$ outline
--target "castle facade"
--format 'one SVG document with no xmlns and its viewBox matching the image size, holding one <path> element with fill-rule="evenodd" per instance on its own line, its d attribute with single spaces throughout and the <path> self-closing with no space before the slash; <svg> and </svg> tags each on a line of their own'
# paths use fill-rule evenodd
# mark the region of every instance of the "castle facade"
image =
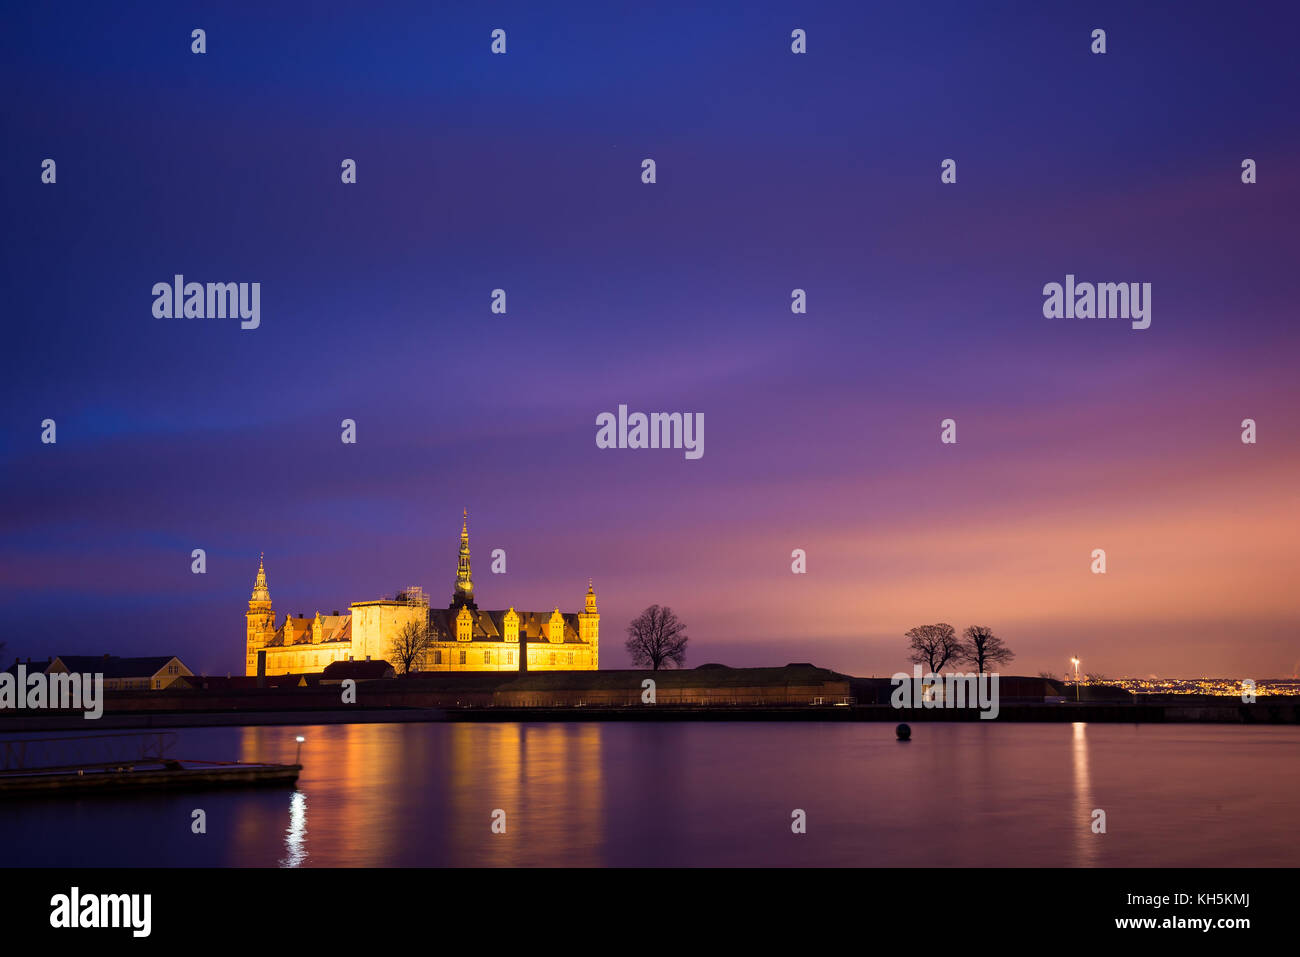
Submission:
<svg viewBox="0 0 1300 957">
<path fill-rule="evenodd" d="M 527 654 L 527 671 L 594 670 L 599 668 L 598 645 L 599 616 L 593 585 L 589 583 L 581 613 L 515 611 L 513 607 L 503 610 L 480 610 L 475 601 L 466 515 L 462 527 L 456 579 L 450 604 L 446 609 L 431 609 L 421 588 L 412 587 L 392 598 L 353 602 L 346 614 L 316 615 L 312 618 L 288 616 L 277 626 L 262 559 L 246 612 L 246 675 L 318 673 L 334 661 L 393 660 L 395 639 L 412 625 L 428 628 L 429 643 L 420 660 L 413 664 L 411 671 L 518 671 L 522 654 Z"/>
</svg>

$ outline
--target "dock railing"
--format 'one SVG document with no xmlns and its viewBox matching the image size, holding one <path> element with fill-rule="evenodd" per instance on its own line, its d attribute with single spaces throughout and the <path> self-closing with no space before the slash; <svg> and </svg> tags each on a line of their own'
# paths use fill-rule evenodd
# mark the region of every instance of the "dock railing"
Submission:
<svg viewBox="0 0 1300 957">
<path fill-rule="evenodd" d="M 175 731 L 148 732 L 29 738 L 12 738 L 0 740 L 0 772 L 54 771 L 155 763 L 161 764 L 166 760 L 176 741 Z"/>
</svg>

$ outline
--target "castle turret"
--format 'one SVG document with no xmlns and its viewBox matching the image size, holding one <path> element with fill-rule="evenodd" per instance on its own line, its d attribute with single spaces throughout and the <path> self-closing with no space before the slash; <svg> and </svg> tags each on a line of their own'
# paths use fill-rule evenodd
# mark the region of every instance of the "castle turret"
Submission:
<svg viewBox="0 0 1300 957">
<path fill-rule="evenodd" d="M 246 616 L 246 675 L 253 676 L 257 674 L 257 652 L 266 646 L 275 633 L 274 614 L 265 572 L 263 555 L 259 560 L 259 567 L 248 605 Z"/>
<path fill-rule="evenodd" d="M 599 617 L 593 583 L 589 579 L 589 586 L 585 598 L 584 611 L 578 614 L 579 624 L 579 636 L 581 640 L 588 643 L 591 648 L 591 660 L 593 669 L 598 668 L 598 637 Z"/>
</svg>

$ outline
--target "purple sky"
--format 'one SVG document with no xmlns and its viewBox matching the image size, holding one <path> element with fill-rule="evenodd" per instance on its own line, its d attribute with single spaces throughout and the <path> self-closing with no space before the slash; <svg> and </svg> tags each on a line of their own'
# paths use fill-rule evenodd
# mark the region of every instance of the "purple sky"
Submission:
<svg viewBox="0 0 1300 957">
<path fill-rule="evenodd" d="M 589 576 L 601 601 L 604 666 L 622 666 L 625 623 L 652 601 L 675 607 L 693 635 L 688 664 L 808 661 L 863 675 L 905 668 L 903 631 L 927 621 L 991 625 L 1019 654 L 1013 672 L 1062 671 L 1071 653 L 1104 674 L 1270 676 L 1300 669 L 1297 551 L 1297 167 L 1293 6 L 1178 5 L 1177 12 L 1062 3 L 1046 13 L 952 2 L 879 11 L 847 5 L 753 6 L 729 15 L 663 6 L 616 16 L 599 3 L 564 15 L 521 4 L 383 13 L 324 3 L 310 23 L 265 7 L 109 11 L 96 4 L 21 11 L 0 43 L 4 98 L 5 334 L 0 475 L 0 593 L 8 654 L 177 653 L 197 672 L 242 669 L 245 604 L 262 550 L 277 614 L 327 612 L 420 583 L 439 604 L 450 598 L 461 509 L 469 507 L 479 602 L 489 607 L 577 611 Z M 706 455 L 596 448 L 594 417 L 623 403 L 635 411 L 704 412 Z M 260 281 L 262 323 L 153 318 L 151 287 L 179 272 L 194 281 Z M 1152 283 L 1152 324 L 1043 318 L 1041 288 L 1065 278 Z M 490 30 L 508 29 L 508 55 L 488 54 Z M 808 29 L 809 54 L 789 53 L 792 28 Z M 192 27 L 208 30 L 208 54 L 188 52 Z M 1108 54 L 1088 53 L 1092 28 L 1108 30 Z M 958 444 L 940 445 L 939 421 L 957 419 Z M 207 549 L 208 574 L 190 574 L 190 549 Z M 507 549 L 509 574 L 488 573 L 494 547 Z M 792 288 L 808 290 L 808 315 L 790 314 Z M 357 185 L 338 182 L 343 157 L 358 161 Z M 507 289 L 508 315 L 488 312 L 494 287 Z M 1091 549 L 1107 549 L 1107 575 L 1089 573 Z M 807 549 L 808 575 L 791 574 L 791 549 Z M 1259 183 L 1240 183 L 1242 158 L 1258 161 Z M 341 419 L 357 420 L 358 444 L 339 442 Z M 58 444 L 40 444 L 42 419 L 58 421 Z M 1258 445 L 1239 441 L 1244 417 L 1258 421 Z M 44 157 L 57 159 L 58 184 L 39 182 Z M 640 183 L 642 158 L 657 160 L 658 183 Z M 958 160 L 958 183 L 939 183 L 945 157 Z"/>
</svg>

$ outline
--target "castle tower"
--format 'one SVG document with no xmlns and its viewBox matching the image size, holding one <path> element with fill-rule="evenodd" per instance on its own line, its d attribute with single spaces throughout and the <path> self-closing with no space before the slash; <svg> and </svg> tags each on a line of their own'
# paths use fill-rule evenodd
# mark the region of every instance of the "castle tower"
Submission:
<svg viewBox="0 0 1300 957">
<path fill-rule="evenodd" d="M 466 606 L 477 611 L 477 606 L 474 601 L 472 577 L 471 573 L 469 540 L 467 528 L 467 510 L 465 510 L 460 543 L 457 571 L 457 578 L 455 583 L 452 602 L 449 608 L 454 609 Z"/>
<path fill-rule="evenodd" d="M 263 555 L 259 560 L 259 567 L 251 595 L 246 616 L 246 675 L 253 676 L 257 674 L 257 652 L 266 646 L 275 634 L 275 619 L 265 573 Z"/>
<path fill-rule="evenodd" d="M 578 614 L 579 624 L 579 636 L 581 640 L 588 643 L 591 647 L 591 660 L 593 669 L 598 669 L 598 634 L 599 618 L 593 584 L 589 578 L 589 587 L 585 598 L 584 611 Z"/>
</svg>

